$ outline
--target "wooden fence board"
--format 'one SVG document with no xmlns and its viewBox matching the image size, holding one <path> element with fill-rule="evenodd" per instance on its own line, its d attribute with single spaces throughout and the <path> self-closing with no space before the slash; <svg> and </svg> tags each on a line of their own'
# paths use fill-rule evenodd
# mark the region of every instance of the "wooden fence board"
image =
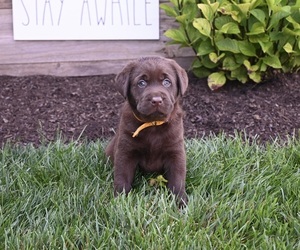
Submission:
<svg viewBox="0 0 300 250">
<path fill-rule="evenodd" d="M 161 56 L 173 58 L 179 62 L 183 67 L 188 68 L 195 54 L 189 49 L 178 49 L 178 46 L 173 46 L 166 45 L 167 39 L 162 35 L 166 30 L 174 25 L 174 21 L 166 16 L 162 10 L 160 13 L 160 40 L 148 41 L 142 41 L 138 40 L 134 41 L 13 41 L 12 9 L 1 8 L 7 6 L 12 0 L 0 0 L 0 70 L 0 74 L 11 75 L 22 75 L 45 74 L 64 76 L 75 76 L 105 74 L 110 74 L 118 72 L 127 61 L 143 56 Z"/>
<path fill-rule="evenodd" d="M 12 0 L 0 0 L 0 9 L 11 9 L 12 7 Z"/>
</svg>

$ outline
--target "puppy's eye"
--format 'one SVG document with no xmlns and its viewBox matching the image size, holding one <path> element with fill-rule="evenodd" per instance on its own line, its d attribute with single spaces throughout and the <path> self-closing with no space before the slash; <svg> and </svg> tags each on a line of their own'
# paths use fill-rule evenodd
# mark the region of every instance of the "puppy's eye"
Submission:
<svg viewBox="0 0 300 250">
<path fill-rule="evenodd" d="M 142 80 L 138 81 L 137 85 L 141 88 L 145 88 L 147 86 L 147 82 L 145 80 Z"/>
<path fill-rule="evenodd" d="M 172 83 L 171 82 L 170 80 L 166 78 L 166 79 L 163 80 L 162 85 L 167 88 L 168 87 L 170 87 Z"/>
</svg>

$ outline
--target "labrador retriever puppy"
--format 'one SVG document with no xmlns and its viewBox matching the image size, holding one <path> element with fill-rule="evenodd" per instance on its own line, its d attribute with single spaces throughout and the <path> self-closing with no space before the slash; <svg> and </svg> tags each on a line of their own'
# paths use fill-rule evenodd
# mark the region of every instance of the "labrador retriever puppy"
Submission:
<svg viewBox="0 0 300 250">
<path fill-rule="evenodd" d="M 186 157 L 184 145 L 183 116 L 183 112 L 181 106 L 181 98 L 187 89 L 188 83 L 188 77 L 185 71 L 174 60 L 157 57 L 145 57 L 129 63 L 124 68 L 116 77 L 115 82 L 117 90 L 121 93 L 126 100 L 122 109 L 120 120 L 117 131 L 115 135 L 106 148 L 106 155 L 113 161 L 114 169 L 114 191 L 115 195 L 122 192 L 128 193 L 131 189 L 135 174 L 137 168 L 147 172 L 156 172 L 162 174 L 167 180 L 167 187 L 177 196 L 180 206 L 187 204 L 187 198 L 185 190 L 186 168 Z"/>
</svg>

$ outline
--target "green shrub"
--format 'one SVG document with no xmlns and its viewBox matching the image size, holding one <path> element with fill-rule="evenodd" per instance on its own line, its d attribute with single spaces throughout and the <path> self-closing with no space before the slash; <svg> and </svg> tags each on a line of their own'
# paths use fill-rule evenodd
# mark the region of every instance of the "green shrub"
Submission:
<svg viewBox="0 0 300 250">
<path fill-rule="evenodd" d="M 168 16 L 174 17 L 179 24 L 178 28 L 166 30 L 165 35 L 172 39 L 171 43 L 175 43 L 184 46 L 192 47 L 197 56 L 192 65 L 192 70 L 197 77 L 208 77 L 208 84 L 211 89 L 216 89 L 224 85 L 227 80 L 237 80 L 243 83 L 252 80 L 257 83 L 261 82 L 270 72 L 273 68 L 285 72 L 291 72 L 297 70 L 300 65 L 300 0 L 291 1 L 287 0 L 242 0 L 238 1 L 230 0 L 205 0 L 201 1 L 193 0 L 170 0 L 171 4 L 160 4 L 161 8 L 165 11 Z"/>
</svg>

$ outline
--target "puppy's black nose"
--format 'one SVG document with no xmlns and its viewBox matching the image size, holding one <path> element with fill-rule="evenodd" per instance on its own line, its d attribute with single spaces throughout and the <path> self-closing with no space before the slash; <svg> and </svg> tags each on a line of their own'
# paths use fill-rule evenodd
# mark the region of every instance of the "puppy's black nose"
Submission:
<svg viewBox="0 0 300 250">
<path fill-rule="evenodd" d="M 152 97 L 151 103 L 153 106 L 157 106 L 161 105 L 163 101 L 162 99 L 163 98 L 159 96 L 156 96 Z"/>
</svg>

